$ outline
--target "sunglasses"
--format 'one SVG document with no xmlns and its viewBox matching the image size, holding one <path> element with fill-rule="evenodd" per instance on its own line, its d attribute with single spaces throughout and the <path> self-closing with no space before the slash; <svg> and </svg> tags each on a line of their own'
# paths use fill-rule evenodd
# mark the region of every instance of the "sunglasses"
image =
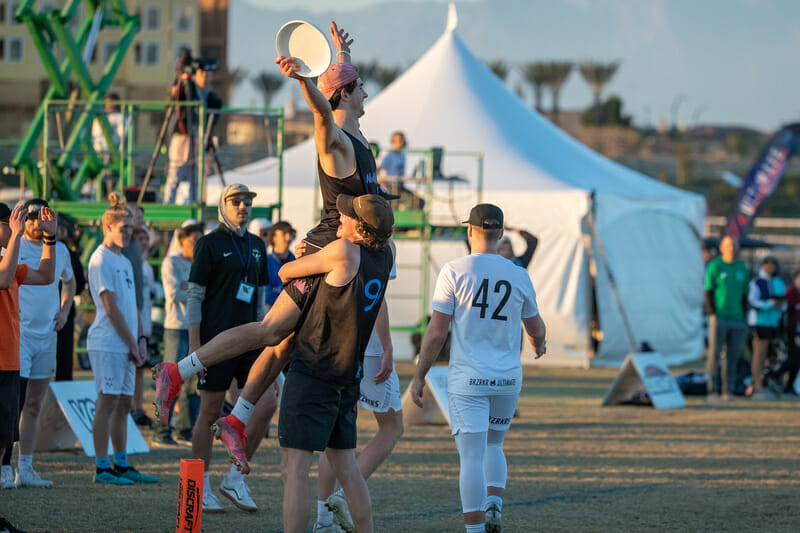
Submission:
<svg viewBox="0 0 800 533">
<path fill-rule="evenodd" d="M 258 234 L 262 237 L 267 237 L 270 235 L 270 231 L 268 230 L 263 230 Z"/>
<path fill-rule="evenodd" d="M 252 206 L 252 199 L 231 198 L 230 200 L 229 200 L 234 207 L 238 207 L 239 205 L 243 203 L 246 207 L 248 207 Z"/>
</svg>

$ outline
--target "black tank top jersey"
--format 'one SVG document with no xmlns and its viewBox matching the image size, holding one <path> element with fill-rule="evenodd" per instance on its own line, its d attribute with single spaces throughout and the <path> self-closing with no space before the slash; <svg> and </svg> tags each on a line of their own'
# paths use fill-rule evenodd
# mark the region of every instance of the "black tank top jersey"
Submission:
<svg viewBox="0 0 800 533">
<path fill-rule="evenodd" d="M 318 172 L 323 202 L 323 215 L 319 224 L 308 233 L 305 240 L 321 248 L 336 239 L 336 231 L 339 225 L 339 214 L 336 204 L 337 196 L 343 193 L 355 196 L 366 194 L 378 194 L 382 191 L 377 181 L 377 172 L 375 159 L 370 149 L 359 140 L 345 131 L 353 146 L 356 160 L 356 171 L 350 176 L 342 179 L 327 175 L 318 160 Z"/>
<path fill-rule="evenodd" d="M 378 312 L 383 300 L 393 260 L 391 251 L 389 245 L 381 252 L 371 252 L 360 246 L 360 265 L 357 275 L 345 286 L 335 287 L 326 283 L 324 275 L 289 281 L 285 289 L 301 309 L 301 314 L 296 331 L 289 369 L 341 384 L 355 381 L 361 378 L 361 364 Z"/>
</svg>

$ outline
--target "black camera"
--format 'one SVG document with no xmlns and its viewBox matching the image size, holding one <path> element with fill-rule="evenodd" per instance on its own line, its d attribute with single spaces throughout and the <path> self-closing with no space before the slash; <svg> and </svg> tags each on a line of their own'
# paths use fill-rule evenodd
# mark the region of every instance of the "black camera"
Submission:
<svg viewBox="0 0 800 533">
<path fill-rule="evenodd" d="M 217 64 L 215 59 L 209 58 L 196 58 L 192 63 L 192 67 L 193 71 L 202 70 L 208 72 L 213 72 L 217 70 Z"/>
</svg>

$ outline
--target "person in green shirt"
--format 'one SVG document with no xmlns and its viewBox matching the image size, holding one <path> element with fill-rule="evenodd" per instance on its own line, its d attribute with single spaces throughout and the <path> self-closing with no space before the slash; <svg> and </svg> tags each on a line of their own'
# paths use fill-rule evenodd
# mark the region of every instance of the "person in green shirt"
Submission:
<svg viewBox="0 0 800 533">
<path fill-rule="evenodd" d="M 707 268 L 705 278 L 705 298 L 709 321 L 709 350 L 706 367 L 708 383 L 707 387 L 709 399 L 729 399 L 735 388 L 737 364 L 749 330 L 745 321 L 745 313 L 748 290 L 751 274 L 745 263 L 736 259 L 736 244 L 731 237 L 727 236 L 720 241 L 720 256 L 712 261 Z M 725 356 L 721 357 L 724 349 Z"/>
</svg>

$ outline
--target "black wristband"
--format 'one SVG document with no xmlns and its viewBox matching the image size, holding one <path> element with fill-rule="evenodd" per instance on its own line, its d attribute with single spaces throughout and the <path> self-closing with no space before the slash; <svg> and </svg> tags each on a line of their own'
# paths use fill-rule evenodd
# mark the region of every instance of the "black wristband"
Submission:
<svg viewBox="0 0 800 533">
<path fill-rule="evenodd" d="M 54 240 L 43 240 L 43 244 L 49 246 L 54 246 L 56 245 L 56 241 Z"/>
</svg>

